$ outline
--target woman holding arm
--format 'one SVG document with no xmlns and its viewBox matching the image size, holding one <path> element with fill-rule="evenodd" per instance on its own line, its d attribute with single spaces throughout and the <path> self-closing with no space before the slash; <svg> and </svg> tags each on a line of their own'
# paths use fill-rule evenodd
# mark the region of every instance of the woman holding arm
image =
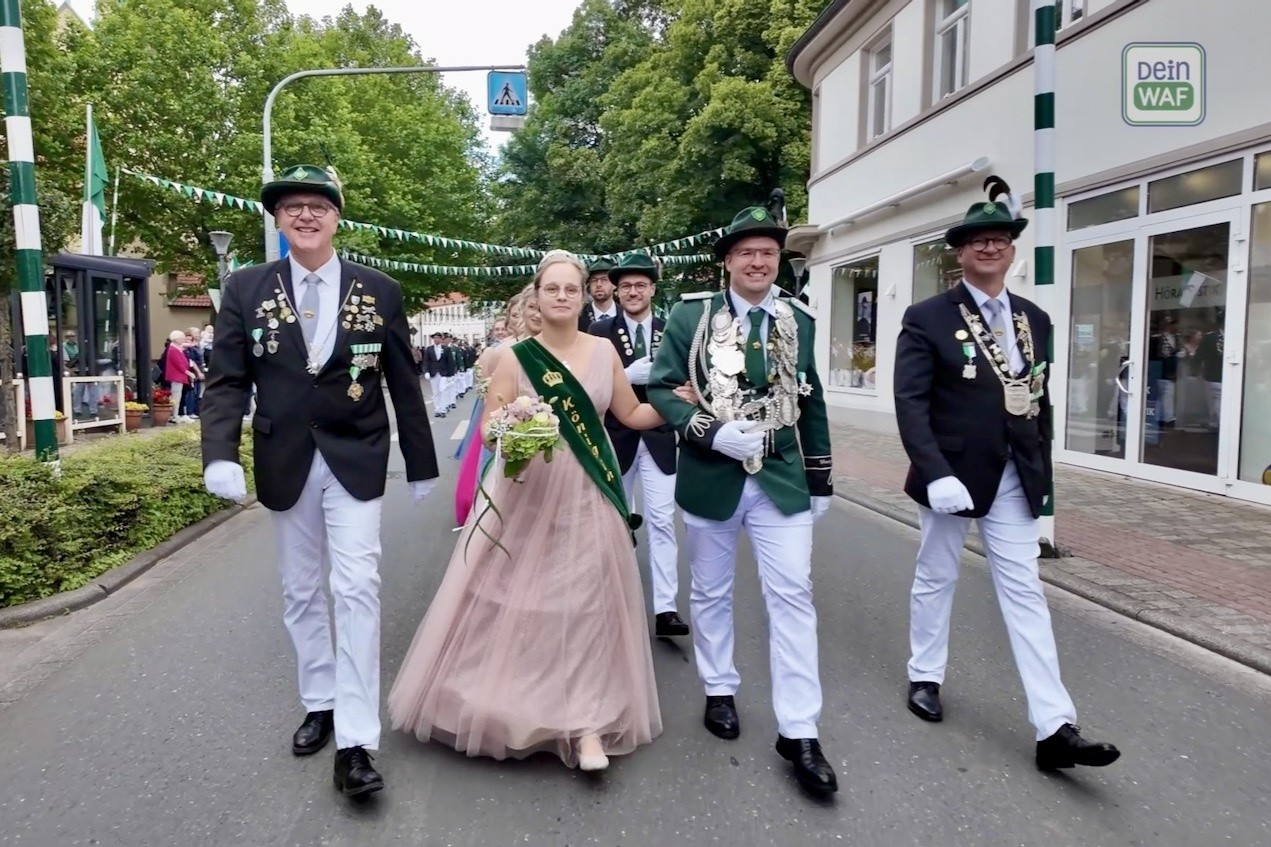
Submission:
<svg viewBox="0 0 1271 847">
<path fill-rule="evenodd" d="M 387 702 L 393 727 L 414 733 L 421 740 L 436 739 L 472 756 L 520 758 L 542 750 L 556 754 L 569 767 L 604 770 L 609 756 L 629 753 L 656 737 L 662 729 L 641 586 L 620 473 L 602 421 L 607 409 L 628 427 L 645 430 L 663 423 L 655 409 L 636 400 L 612 343 L 578 331 L 586 268 L 573 254 L 555 250 L 543 258 L 525 305 L 541 323 L 541 331 L 500 353 L 486 396 L 485 416 L 520 396 L 543 397 L 560 419 L 562 440 L 549 463 L 538 457 L 514 480 L 493 472 L 486 479 L 492 508 L 475 508 L 463 530 L 442 583 L 414 639 Z"/>
</svg>

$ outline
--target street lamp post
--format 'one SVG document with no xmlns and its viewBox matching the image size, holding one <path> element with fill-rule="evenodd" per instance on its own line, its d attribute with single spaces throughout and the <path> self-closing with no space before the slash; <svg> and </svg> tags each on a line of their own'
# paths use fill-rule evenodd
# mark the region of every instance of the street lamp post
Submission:
<svg viewBox="0 0 1271 847">
<path fill-rule="evenodd" d="M 217 276 L 218 284 L 215 289 L 209 286 L 208 292 L 213 302 L 214 309 L 219 311 L 222 291 L 225 279 L 228 274 L 228 255 L 229 247 L 233 239 L 233 234 L 225 231 L 213 231 L 208 233 L 212 245 L 217 255 Z"/>
<path fill-rule="evenodd" d="M 285 86 L 295 80 L 309 77 L 394 74 L 445 73 L 480 71 L 525 71 L 525 65 L 487 65 L 480 66 L 357 68 L 316 69 L 300 71 L 285 78 L 273 88 L 267 98 L 263 113 L 263 184 L 273 181 L 275 175 L 272 166 L 272 107 L 278 95 Z M 280 255 L 275 222 L 272 215 L 265 211 L 264 220 L 266 255 L 267 261 L 276 261 Z"/>
</svg>

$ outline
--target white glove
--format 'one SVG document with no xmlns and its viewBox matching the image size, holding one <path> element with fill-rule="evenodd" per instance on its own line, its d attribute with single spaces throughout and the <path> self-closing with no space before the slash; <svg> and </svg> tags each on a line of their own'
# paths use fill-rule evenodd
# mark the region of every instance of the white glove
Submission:
<svg viewBox="0 0 1271 847">
<path fill-rule="evenodd" d="M 754 421 L 730 421 L 724 423 L 716 433 L 711 444 L 712 449 L 738 461 L 744 461 L 750 457 L 762 454 L 764 447 L 765 435 L 761 432 L 750 432 L 758 423 Z"/>
<path fill-rule="evenodd" d="M 971 495 L 961 481 L 954 476 L 947 476 L 931 482 L 926 489 L 930 507 L 933 511 L 942 514 L 949 514 L 972 509 L 974 505 Z"/>
<path fill-rule="evenodd" d="M 646 356 L 633 362 L 623 370 L 629 382 L 633 385 L 647 385 L 650 377 L 652 365 L 652 361 L 650 357 Z"/>
<path fill-rule="evenodd" d="M 437 483 L 437 478 L 427 480 L 413 481 L 410 482 L 411 491 L 413 499 L 416 504 L 424 500 Z"/>
<path fill-rule="evenodd" d="M 241 502 L 246 499 L 247 493 L 244 472 L 242 466 L 238 463 L 226 460 L 217 460 L 211 462 L 206 466 L 204 474 L 205 487 L 209 493 L 224 499 Z"/>
<path fill-rule="evenodd" d="M 828 512 L 832 500 L 832 496 L 813 496 L 811 499 L 811 511 L 814 522 L 823 516 Z"/>
</svg>

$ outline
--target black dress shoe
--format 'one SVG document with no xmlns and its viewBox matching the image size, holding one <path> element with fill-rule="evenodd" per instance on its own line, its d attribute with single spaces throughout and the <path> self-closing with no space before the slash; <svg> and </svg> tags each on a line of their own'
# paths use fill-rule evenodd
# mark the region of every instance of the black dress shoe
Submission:
<svg viewBox="0 0 1271 847">
<path fill-rule="evenodd" d="M 675 610 L 657 614 L 655 634 L 659 637 L 668 637 L 689 635 L 690 631 L 688 624 L 683 621 Z"/>
<path fill-rule="evenodd" d="M 1036 766 L 1042 770 L 1052 770 L 1064 768 L 1071 768 L 1078 765 L 1096 767 L 1107 766 L 1119 759 L 1120 751 L 1109 743 L 1087 741 L 1081 737 L 1079 727 L 1071 724 L 1065 724 L 1049 738 L 1037 742 L 1036 753 Z"/>
<path fill-rule="evenodd" d="M 371 755 L 361 746 L 338 750 L 335 758 L 334 781 L 337 788 L 346 796 L 351 797 L 375 792 L 384 788 L 384 780 L 371 764 Z"/>
<path fill-rule="evenodd" d="M 740 726 L 733 695 L 726 696 L 707 696 L 704 723 L 705 727 L 713 734 L 720 738 L 729 740 L 738 738 L 740 733 Z"/>
<path fill-rule="evenodd" d="M 304 721 L 293 735 L 293 753 L 298 756 L 309 755 L 317 752 L 325 746 L 330 738 L 334 728 L 333 709 L 308 713 Z"/>
<path fill-rule="evenodd" d="M 926 681 L 910 682 L 907 702 L 909 711 L 924 720 L 932 722 L 941 722 L 944 715 L 939 697 L 940 684 L 934 682 Z"/>
<path fill-rule="evenodd" d="M 792 763 L 795 777 L 803 789 L 816 796 L 825 796 L 836 792 L 838 787 L 835 773 L 825 757 L 817 739 L 789 739 L 779 734 L 775 749 L 783 758 Z"/>
</svg>

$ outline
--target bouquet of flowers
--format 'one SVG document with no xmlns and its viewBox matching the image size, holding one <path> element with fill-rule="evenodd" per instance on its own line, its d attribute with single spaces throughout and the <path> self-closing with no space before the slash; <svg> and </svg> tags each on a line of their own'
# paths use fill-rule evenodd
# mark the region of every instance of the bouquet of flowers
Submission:
<svg viewBox="0 0 1271 847">
<path fill-rule="evenodd" d="M 560 443 L 560 421 L 550 406 L 539 397 L 529 397 L 523 395 L 491 412 L 483 431 L 484 442 L 504 461 L 504 476 L 515 481 L 537 455 L 542 454 L 546 463 L 551 461 L 554 448 Z M 467 548 L 479 530 L 499 549 L 510 556 L 506 548 L 482 526 L 482 520 L 488 512 L 493 512 L 502 524 L 503 517 L 479 476 L 478 491 L 486 503 L 474 521 L 474 532 L 469 534 L 464 552 L 466 561 Z"/>
<path fill-rule="evenodd" d="M 508 478 L 515 478 L 527 468 L 535 456 L 542 454 L 546 462 L 551 462 L 553 450 L 560 442 L 560 422 L 550 405 L 537 398 L 522 395 L 491 413 L 484 428 L 484 438 L 504 460 L 504 475 Z"/>
</svg>

